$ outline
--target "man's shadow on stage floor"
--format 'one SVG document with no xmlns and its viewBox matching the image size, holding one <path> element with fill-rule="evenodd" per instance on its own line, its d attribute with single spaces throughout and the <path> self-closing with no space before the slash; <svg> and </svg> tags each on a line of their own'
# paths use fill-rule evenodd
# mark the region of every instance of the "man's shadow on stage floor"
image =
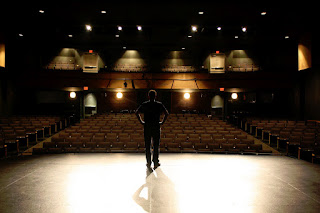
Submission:
<svg viewBox="0 0 320 213">
<path fill-rule="evenodd" d="M 151 213 L 176 213 L 180 212 L 179 207 L 177 195 L 174 184 L 164 173 L 161 169 L 162 168 L 158 168 L 154 171 L 148 169 L 147 172 L 146 183 L 141 186 L 135 193 L 133 196 L 133 200 L 139 205 L 147 212 Z M 142 190 L 147 190 L 147 194 L 142 198 Z"/>
</svg>

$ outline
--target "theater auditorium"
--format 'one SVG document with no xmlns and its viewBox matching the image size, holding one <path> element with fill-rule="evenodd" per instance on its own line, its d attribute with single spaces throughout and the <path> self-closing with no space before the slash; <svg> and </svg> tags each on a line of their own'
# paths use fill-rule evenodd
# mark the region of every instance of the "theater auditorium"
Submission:
<svg viewBox="0 0 320 213">
<path fill-rule="evenodd" d="M 144 212 L 172 213 L 217 212 L 320 212 L 320 76 L 319 43 L 316 37 L 316 12 L 313 5 L 248 4 L 244 2 L 140 2 L 64 1 L 28 2 L 1 5 L 0 57 L 0 212 L 6 213 L 27 212 L 31 213 Z M 166 110 L 160 115 L 159 122 L 166 121 L 161 125 L 159 149 L 157 143 L 157 136 L 153 136 L 150 150 L 146 135 L 150 113 L 138 107 L 143 103 L 148 103 L 150 90 L 157 91 L 156 101 L 161 102 Z M 146 149 L 153 153 L 159 150 L 160 165 L 146 163 Z"/>
</svg>

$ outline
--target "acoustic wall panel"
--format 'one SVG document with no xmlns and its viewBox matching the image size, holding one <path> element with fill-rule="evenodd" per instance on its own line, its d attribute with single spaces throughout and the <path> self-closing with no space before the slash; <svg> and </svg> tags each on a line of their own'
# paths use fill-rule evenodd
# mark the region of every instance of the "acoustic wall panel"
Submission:
<svg viewBox="0 0 320 213">
<path fill-rule="evenodd" d="M 210 73 L 224 73 L 225 71 L 225 54 L 211 54 L 210 61 Z"/>
<path fill-rule="evenodd" d="M 83 56 L 83 72 L 90 73 L 98 73 L 99 69 L 98 63 L 99 55 L 96 53 L 85 53 Z"/>
<path fill-rule="evenodd" d="M 5 44 L 0 44 L 0 67 L 5 67 Z"/>
</svg>

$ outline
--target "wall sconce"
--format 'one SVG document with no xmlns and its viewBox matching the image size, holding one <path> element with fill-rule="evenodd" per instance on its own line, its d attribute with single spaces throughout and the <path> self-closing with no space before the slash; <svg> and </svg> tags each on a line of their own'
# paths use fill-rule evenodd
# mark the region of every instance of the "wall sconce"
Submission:
<svg viewBox="0 0 320 213">
<path fill-rule="evenodd" d="M 69 96 L 70 96 L 71 99 L 75 99 L 76 97 L 76 92 L 70 92 Z"/>
<path fill-rule="evenodd" d="M 190 93 L 185 93 L 184 96 L 185 99 L 188 100 L 192 97 L 191 96 Z"/>
<path fill-rule="evenodd" d="M 116 96 L 118 99 L 122 99 L 123 97 L 123 93 L 119 92 L 118 92 Z"/>
<path fill-rule="evenodd" d="M 238 94 L 236 93 L 232 93 L 231 97 L 233 100 L 237 100 L 238 98 Z"/>
</svg>

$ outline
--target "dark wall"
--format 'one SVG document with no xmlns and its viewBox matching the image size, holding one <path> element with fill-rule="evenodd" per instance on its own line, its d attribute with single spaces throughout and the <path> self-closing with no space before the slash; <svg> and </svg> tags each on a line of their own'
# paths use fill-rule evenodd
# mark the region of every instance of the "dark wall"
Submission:
<svg viewBox="0 0 320 213">
<path fill-rule="evenodd" d="M 297 89 L 300 93 L 300 97 L 301 117 L 307 120 L 320 120 L 320 109 L 319 111 L 320 102 L 320 51 L 319 53 L 320 42 L 316 39 L 312 39 L 312 47 L 311 51 L 312 53 L 312 68 L 304 70 L 299 72 L 299 79 L 297 82 Z"/>
<path fill-rule="evenodd" d="M 117 60 L 122 57 L 125 51 L 122 47 L 116 48 L 93 47 L 77 46 L 62 46 L 65 44 L 57 44 L 53 42 L 39 42 L 34 38 L 32 39 L 26 36 L 22 37 L 13 37 L 6 45 L 6 58 L 7 66 L 11 72 L 33 72 L 48 64 L 51 59 L 59 53 L 62 48 L 74 48 L 81 52 L 88 52 L 89 49 L 92 49 L 100 55 L 105 64 L 108 68 L 112 67 Z M 213 47 L 205 49 L 206 48 L 197 48 L 185 50 L 182 59 L 186 60 L 188 65 L 192 65 L 200 68 L 209 54 L 219 50 L 224 54 L 236 49 L 241 50 L 246 50 L 249 56 L 260 65 L 264 71 L 275 71 L 279 72 L 288 71 L 297 71 L 297 65 L 298 61 L 297 56 L 297 43 L 294 41 L 288 41 L 284 40 L 273 43 L 245 46 L 235 47 L 231 49 L 227 47 L 225 48 Z M 150 71 L 160 71 L 162 62 L 170 56 L 170 51 L 176 50 L 173 46 L 172 49 L 157 47 L 151 47 L 136 49 L 140 54 L 141 58 L 145 60 L 148 66 L 151 67 Z"/>
<path fill-rule="evenodd" d="M 15 97 L 14 87 L 13 86 L 12 81 L 8 80 L 0 75 L 0 116 L 3 116 L 12 115 Z"/>
<path fill-rule="evenodd" d="M 306 83 L 305 90 L 305 98 L 303 90 L 298 83 L 296 88 L 290 89 L 259 90 L 248 92 L 238 93 L 239 97 L 237 101 L 231 101 L 231 93 L 226 92 L 221 96 L 225 98 L 225 115 L 230 115 L 234 113 L 245 112 L 253 116 L 274 117 L 280 117 L 294 119 L 303 119 L 305 114 L 305 119 L 320 119 L 320 113 L 317 106 L 320 104 L 320 87 L 320 73 L 311 72 L 305 78 Z M 28 89 L 13 90 L 9 89 L 9 92 L 4 86 L 3 81 L 1 81 L 0 94 L 1 102 L 0 109 L 2 114 L 18 114 L 68 115 L 75 114 L 79 117 L 82 113 L 84 92 L 77 92 L 77 98 L 73 101 L 69 96 L 69 92 L 54 90 Z M 180 113 L 184 110 L 195 110 L 209 114 L 211 111 L 211 101 L 216 92 L 208 91 L 202 91 L 190 93 L 192 97 L 188 100 L 184 100 L 184 92 L 171 91 L 165 90 L 158 90 L 158 95 L 157 100 L 163 103 L 170 113 Z M 93 92 L 97 99 L 97 103 L 98 113 L 114 111 L 119 112 L 122 110 L 136 110 L 141 103 L 148 100 L 148 90 L 128 90 L 123 92 L 124 96 L 123 99 L 116 99 L 116 91 L 97 91 Z M 303 101 L 300 100 L 305 100 L 305 106 Z"/>
<path fill-rule="evenodd" d="M 13 109 L 13 114 L 20 115 L 65 115 L 71 115 L 73 114 L 80 115 L 81 111 L 81 103 L 83 99 L 81 93 L 77 93 L 76 99 L 71 99 L 69 96 L 69 92 L 65 91 L 52 90 L 30 89 L 20 89 L 15 92 L 15 98 L 14 96 L 15 103 Z"/>
<path fill-rule="evenodd" d="M 115 112 L 119 112 L 122 110 L 135 110 L 137 107 L 137 91 L 123 92 L 123 98 L 119 100 L 116 96 L 117 92 L 112 92 L 108 91 L 106 92 L 98 92 L 96 93 L 98 109 L 98 113 L 114 111 Z"/>
<path fill-rule="evenodd" d="M 210 113 L 211 109 L 211 104 L 212 94 L 208 92 L 196 92 L 190 93 L 191 96 L 189 100 L 184 99 L 184 92 L 172 92 L 171 101 L 171 109 L 172 113 L 181 113 L 183 109 L 184 110 L 196 110 L 203 113 Z"/>
<path fill-rule="evenodd" d="M 122 92 L 123 94 L 123 99 L 117 99 L 116 96 L 117 92 L 116 91 L 98 92 L 95 93 L 97 98 L 98 109 L 98 113 L 114 111 L 115 112 L 119 112 L 122 110 L 136 110 L 139 106 L 139 105 L 148 100 L 148 90 L 135 90 L 133 91 L 126 91 Z M 170 112 L 171 106 L 171 92 L 159 90 L 157 92 L 157 101 L 161 101 Z"/>
<path fill-rule="evenodd" d="M 296 116 L 292 96 L 294 95 L 294 91 L 291 89 L 277 89 L 273 90 L 257 90 L 253 92 L 238 93 L 238 100 L 231 100 L 231 93 L 226 95 L 226 115 L 237 114 L 245 114 L 251 116 L 271 118 L 297 119 Z"/>
<path fill-rule="evenodd" d="M 304 89 L 305 106 L 304 108 L 305 114 L 305 119 L 312 120 L 320 120 L 320 69 L 318 68 L 314 69 L 306 70 L 304 84 L 305 91 Z"/>
</svg>

